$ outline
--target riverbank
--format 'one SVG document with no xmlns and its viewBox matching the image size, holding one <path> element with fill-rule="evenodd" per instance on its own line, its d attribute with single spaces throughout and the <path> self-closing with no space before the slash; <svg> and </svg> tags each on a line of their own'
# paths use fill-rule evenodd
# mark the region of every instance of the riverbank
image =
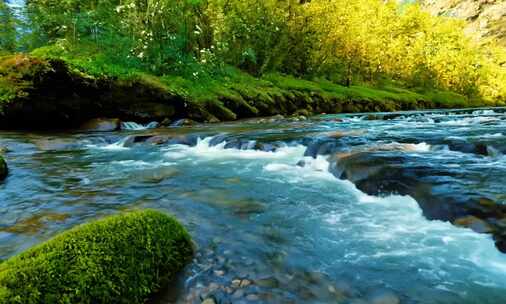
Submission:
<svg viewBox="0 0 506 304">
<path fill-rule="evenodd" d="M 169 75 L 158 77 L 134 70 L 126 70 L 117 66 L 90 64 L 79 60 L 22 55 L 3 56 L 0 60 L 0 129 L 31 129 L 76 128 L 92 118 L 105 117 L 142 123 L 155 121 L 169 123 L 185 118 L 200 122 L 215 122 L 276 115 L 308 115 L 329 113 L 385 112 L 439 108 L 457 108 L 500 105 L 469 99 L 453 92 L 409 90 L 387 85 L 376 88 L 363 86 L 344 87 L 324 80 L 305 80 L 278 74 L 270 74 L 257 78 L 231 67 L 222 75 L 211 78 L 207 75 L 203 78 L 195 72 L 192 79 Z"/>
</svg>

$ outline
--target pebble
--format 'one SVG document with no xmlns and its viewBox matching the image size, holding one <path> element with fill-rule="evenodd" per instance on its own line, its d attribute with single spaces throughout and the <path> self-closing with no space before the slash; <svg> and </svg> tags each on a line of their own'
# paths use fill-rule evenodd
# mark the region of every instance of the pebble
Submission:
<svg viewBox="0 0 506 304">
<path fill-rule="evenodd" d="M 237 288 L 240 287 L 241 283 L 241 280 L 237 279 L 236 279 L 232 281 L 232 286 L 233 288 Z"/>
<path fill-rule="evenodd" d="M 246 279 L 242 280 L 240 283 L 240 287 L 243 288 L 247 287 L 247 286 L 251 285 L 251 281 L 250 281 Z"/>
<path fill-rule="evenodd" d="M 249 301 L 257 301 L 259 300 L 259 296 L 255 294 L 251 294 L 249 295 L 245 298 Z"/>
<path fill-rule="evenodd" d="M 241 289 L 236 290 L 233 294 L 232 297 L 236 299 L 242 298 L 244 295 L 244 291 Z"/>
<path fill-rule="evenodd" d="M 224 276 L 225 272 L 221 270 L 215 270 L 214 273 L 216 276 Z"/>
<path fill-rule="evenodd" d="M 211 298 L 208 298 L 203 301 L 202 300 L 202 304 L 216 304 L 215 300 Z"/>
<path fill-rule="evenodd" d="M 211 283 L 209 286 L 209 291 L 214 291 L 219 289 L 221 287 L 216 283 Z"/>
<path fill-rule="evenodd" d="M 255 281 L 258 286 L 269 288 L 275 288 L 279 286 L 279 281 L 272 277 L 265 277 L 267 278 L 262 278 Z"/>
<path fill-rule="evenodd" d="M 400 304 L 400 299 L 393 293 L 389 291 L 385 290 L 381 290 L 376 292 L 369 296 L 369 302 L 372 304 Z"/>
</svg>

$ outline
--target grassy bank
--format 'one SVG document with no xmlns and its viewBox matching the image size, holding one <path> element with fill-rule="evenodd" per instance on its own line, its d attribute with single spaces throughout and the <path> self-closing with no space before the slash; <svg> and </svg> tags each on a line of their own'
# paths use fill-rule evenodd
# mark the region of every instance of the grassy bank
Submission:
<svg viewBox="0 0 506 304">
<path fill-rule="evenodd" d="M 0 264 L 0 302 L 29 304 L 42 303 L 143 303 L 146 298 L 165 284 L 191 259 L 193 249 L 191 243 L 190 237 L 186 231 L 175 219 L 157 211 L 146 210 L 127 213 L 107 218 L 76 227 L 52 239 Z"/>
<path fill-rule="evenodd" d="M 84 54 L 59 56 L 40 48 L 29 55 L 13 55 L 0 58 L 0 126 L 4 128 L 36 127 L 33 125 L 53 127 L 72 127 L 94 117 L 105 116 L 142 122 L 151 121 L 173 120 L 184 118 L 205 122 L 227 121 L 261 116 L 302 114 L 307 115 L 326 113 L 396 111 L 435 108 L 457 108 L 500 105 L 472 99 L 452 92 L 418 88 L 403 88 L 392 82 L 372 85 L 356 85 L 348 87 L 336 84 L 324 79 L 302 79 L 276 73 L 266 74 L 259 79 L 230 66 L 224 66 L 219 73 L 212 74 L 202 70 L 184 74 L 156 76 L 132 67 L 119 66 L 110 63 L 99 55 L 88 57 Z"/>
</svg>

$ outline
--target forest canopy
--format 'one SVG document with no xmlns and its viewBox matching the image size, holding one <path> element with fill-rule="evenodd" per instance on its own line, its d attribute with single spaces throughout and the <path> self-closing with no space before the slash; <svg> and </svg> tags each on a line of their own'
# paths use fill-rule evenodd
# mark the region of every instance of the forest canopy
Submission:
<svg viewBox="0 0 506 304">
<path fill-rule="evenodd" d="M 171 74 L 192 77 L 201 74 L 220 74 L 226 66 L 236 67 L 255 76 L 276 72 L 307 78 L 324 78 L 343 85 L 367 83 L 372 84 L 394 81 L 406 87 L 443 89 L 490 100 L 506 100 L 506 51 L 496 45 L 494 41 L 479 39 L 464 33 L 464 22 L 453 18 L 432 16 L 416 4 L 400 4 L 396 1 L 368 0 L 296 0 L 51 0 L 28 0 L 22 12 L 14 12 L 5 0 L 0 5 L 2 28 L 0 32 L 0 47 L 4 53 L 23 51 L 48 56 L 77 58 L 95 65 L 111 65 L 148 72 L 157 75 Z"/>
</svg>

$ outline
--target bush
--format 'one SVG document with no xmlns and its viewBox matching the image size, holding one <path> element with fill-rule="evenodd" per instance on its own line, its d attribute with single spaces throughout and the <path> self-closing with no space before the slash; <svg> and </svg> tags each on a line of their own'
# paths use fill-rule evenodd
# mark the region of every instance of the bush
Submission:
<svg viewBox="0 0 506 304">
<path fill-rule="evenodd" d="M 8 173 L 8 168 L 6 163 L 2 156 L 0 156 L 0 180 L 1 180 L 5 179 Z"/>
<path fill-rule="evenodd" d="M 76 227 L 59 235 L 52 239 L 0 264 L 0 303 L 143 303 L 148 296 L 157 290 L 183 268 L 190 259 L 193 252 L 190 236 L 183 227 L 173 218 L 157 211 L 147 210 L 127 213 L 110 217 Z"/>
</svg>

